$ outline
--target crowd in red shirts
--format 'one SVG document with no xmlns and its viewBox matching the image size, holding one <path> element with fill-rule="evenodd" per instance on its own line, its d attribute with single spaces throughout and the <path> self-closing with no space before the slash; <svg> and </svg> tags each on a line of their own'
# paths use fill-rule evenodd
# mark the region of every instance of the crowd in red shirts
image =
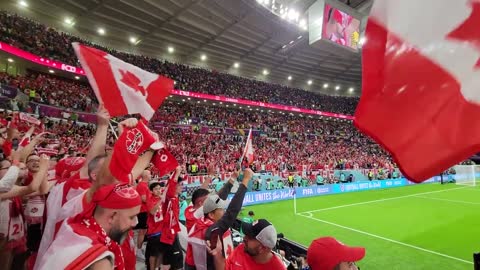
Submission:
<svg viewBox="0 0 480 270">
<path fill-rule="evenodd" d="M 379 167 L 392 167 L 392 161 L 388 154 L 372 141 L 358 132 L 349 120 L 321 119 L 317 116 L 312 116 L 260 109 L 229 105 L 229 107 L 208 105 L 194 100 L 184 102 L 178 99 L 166 101 L 154 116 L 151 122 L 155 129 L 160 129 L 167 144 L 171 146 L 173 154 L 183 162 L 199 166 L 198 172 L 205 172 L 208 162 L 216 163 L 219 171 L 231 171 L 242 150 L 244 129 L 251 128 L 256 131 L 254 138 L 254 145 L 256 149 L 256 167 L 260 170 L 270 171 L 328 169 L 372 168 Z M 63 106 L 63 104 L 79 104 L 76 109 L 92 108 L 96 101 L 91 89 L 81 83 L 47 75 L 32 72 L 24 76 L 12 76 L 0 72 L 0 82 L 18 88 L 28 94 L 31 89 L 35 89 L 36 96 L 35 101 L 52 105 L 59 105 L 71 111 L 72 106 Z M 201 127 L 210 127 L 207 130 Z M 62 129 L 58 129 L 62 135 Z M 63 87 L 52 87 L 58 85 Z M 242 131 L 231 131 L 237 129 Z"/>
</svg>

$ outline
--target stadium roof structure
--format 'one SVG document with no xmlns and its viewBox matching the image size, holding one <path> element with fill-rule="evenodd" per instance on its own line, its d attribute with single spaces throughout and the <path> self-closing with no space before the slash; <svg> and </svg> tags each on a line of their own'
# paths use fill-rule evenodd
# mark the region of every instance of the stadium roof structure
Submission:
<svg viewBox="0 0 480 270">
<path fill-rule="evenodd" d="M 26 0 L 21 4 L 14 1 L 2 1 L 0 8 L 38 21 L 52 27 L 84 38 L 96 43 L 119 50 L 146 55 L 184 64 L 203 67 L 244 77 L 292 86 L 325 94 L 338 95 L 359 95 L 361 83 L 361 54 L 342 49 L 344 53 L 333 52 L 327 48 L 309 45 L 307 31 L 275 15 L 257 0 L 81 0 L 40 0 L 30 1 Z M 276 0 L 292 7 L 305 17 L 308 9 L 316 0 Z M 338 0 L 365 15 L 373 0 Z M 354 93 L 349 92 L 350 87 L 356 89 Z M 328 82 L 329 87 L 323 87 Z M 339 84 L 340 89 L 334 89 Z"/>
</svg>

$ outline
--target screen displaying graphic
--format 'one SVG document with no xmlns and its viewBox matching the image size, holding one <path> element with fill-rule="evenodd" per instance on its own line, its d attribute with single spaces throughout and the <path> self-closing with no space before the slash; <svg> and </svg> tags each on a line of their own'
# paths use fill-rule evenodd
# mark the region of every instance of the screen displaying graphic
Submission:
<svg viewBox="0 0 480 270">
<path fill-rule="evenodd" d="M 356 50 L 358 49 L 360 37 L 360 21 L 344 12 L 337 9 L 325 3 L 324 15 L 324 19 L 322 35 L 323 39 L 326 39 L 340 45 L 349 47 Z"/>
</svg>

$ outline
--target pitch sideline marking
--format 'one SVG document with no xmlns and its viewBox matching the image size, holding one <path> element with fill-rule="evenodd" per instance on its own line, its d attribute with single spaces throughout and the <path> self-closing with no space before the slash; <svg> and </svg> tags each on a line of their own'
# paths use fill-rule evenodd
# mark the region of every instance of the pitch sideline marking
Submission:
<svg viewBox="0 0 480 270">
<path fill-rule="evenodd" d="M 459 258 L 451 256 L 445 254 L 430 250 L 419 247 L 405 243 L 395 240 L 377 235 L 356 229 L 338 224 L 331 222 L 319 219 L 312 216 L 308 216 L 304 214 L 300 213 L 298 215 L 320 222 L 341 228 L 362 234 L 375 238 L 394 243 L 400 245 L 408 247 L 439 256 L 447 258 L 465 263 L 469 264 L 473 264 L 472 262 Z M 306 213 L 311 215 L 313 215 L 310 213 Z"/>
<path fill-rule="evenodd" d="M 438 198 L 425 196 L 414 196 L 417 198 L 429 199 L 433 200 L 444 201 L 448 202 L 457 203 L 473 205 L 480 205 L 480 203 L 478 202 L 471 202 L 458 200 L 454 200 Z"/>
<path fill-rule="evenodd" d="M 432 194 L 454 190 L 469 188 L 467 187 L 457 187 L 459 188 L 454 188 L 443 190 L 418 193 L 402 196 L 386 198 L 362 202 L 350 204 L 331 207 L 325 208 L 309 211 L 302 212 L 297 214 L 311 213 L 318 212 L 319 212 L 336 209 L 354 206 L 367 204 L 371 203 L 382 202 L 386 201 L 399 199 L 417 196 L 420 195 Z"/>
</svg>

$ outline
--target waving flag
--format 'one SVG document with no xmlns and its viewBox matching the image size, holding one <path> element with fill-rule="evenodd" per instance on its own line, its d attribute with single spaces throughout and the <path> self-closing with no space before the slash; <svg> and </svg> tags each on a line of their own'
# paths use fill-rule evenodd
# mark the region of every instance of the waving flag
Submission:
<svg viewBox="0 0 480 270">
<path fill-rule="evenodd" d="M 246 157 L 248 164 L 252 164 L 252 163 L 254 160 L 254 151 L 252 141 L 252 129 L 250 129 L 249 132 L 244 150 L 241 160 L 243 160 L 244 157 L 245 159 Z"/>
<path fill-rule="evenodd" d="M 173 89 L 173 80 L 159 75 L 148 72 L 97 49 L 84 46 L 74 42 L 72 45 L 76 53 L 99 102 L 103 103 L 109 113 L 112 117 L 138 113 L 146 120 L 150 120 L 154 113 Z"/>
<path fill-rule="evenodd" d="M 478 152 L 480 148 L 480 140 L 477 135 L 480 131 L 480 49 L 480 1 L 422 0 L 376 0 L 372 9 L 366 31 L 366 43 L 363 47 L 363 85 L 362 96 L 355 115 L 355 125 L 390 151 L 404 174 L 413 181 L 421 182 L 435 175 Z"/>
<path fill-rule="evenodd" d="M 177 166 L 179 165 L 177 160 L 176 159 L 167 149 L 163 148 L 155 153 L 152 159 L 152 162 L 157 169 L 158 169 L 160 177 L 176 169 Z"/>
</svg>

